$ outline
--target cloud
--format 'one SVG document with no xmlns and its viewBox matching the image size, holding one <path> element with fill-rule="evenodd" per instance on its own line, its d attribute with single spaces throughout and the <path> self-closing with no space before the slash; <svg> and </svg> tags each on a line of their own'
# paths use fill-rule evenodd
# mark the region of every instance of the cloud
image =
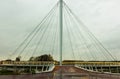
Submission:
<svg viewBox="0 0 120 79">
<path fill-rule="evenodd" d="M 25 36 L 26 35 L 31 31 L 32 31 L 32 28 L 38 24 L 42 19 L 57 2 L 56 0 L 1 0 L 0 3 L 0 50 L 1 56 L 7 55 L 8 53 L 13 51 L 14 49 Z M 117 55 L 119 55 L 120 47 L 120 42 L 119 44 L 120 36 L 119 38 L 120 30 L 120 13 L 119 8 L 120 10 L 120 1 L 118 0 L 65 0 L 65 1 L 74 12 L 84 23 L 90 30 L 105 46 L 113 52 L 117 52 L 116 56 Z M 65 57 L 67 58 L 67 53 Z M 69 56 L 68 58 L 70 58 Z"/>
</svg>

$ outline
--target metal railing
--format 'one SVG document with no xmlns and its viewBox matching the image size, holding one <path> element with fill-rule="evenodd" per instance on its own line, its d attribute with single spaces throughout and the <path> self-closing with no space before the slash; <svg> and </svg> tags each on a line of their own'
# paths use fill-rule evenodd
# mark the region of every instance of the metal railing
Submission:
<svg viewBox="0 0 120 79">
<path fill-rule="evenodd" d="M 55 64 L 55 62 L 51 61 L 4 61 L 0 64 L 3 65 L 42 65 Z"/>
</svg>

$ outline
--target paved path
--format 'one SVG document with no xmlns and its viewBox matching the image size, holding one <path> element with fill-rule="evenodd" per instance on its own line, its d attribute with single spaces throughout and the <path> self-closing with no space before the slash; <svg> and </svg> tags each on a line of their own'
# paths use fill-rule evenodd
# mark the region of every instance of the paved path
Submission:
<svg viewBox="0 0 120 79">
<path fill-rule="evenodd" d="M 114 75 L 110 74 L 106 73 L 108 74 L 100 73 L 92 72 L 77 68 L 73 66 L 56 66 L 54 70 L 52 72 L 48 73 L 35 74 L 31 75 L 0 75 L 0 79 L 120 79 L 120 74 L 118 75 Z"/>
</svg>

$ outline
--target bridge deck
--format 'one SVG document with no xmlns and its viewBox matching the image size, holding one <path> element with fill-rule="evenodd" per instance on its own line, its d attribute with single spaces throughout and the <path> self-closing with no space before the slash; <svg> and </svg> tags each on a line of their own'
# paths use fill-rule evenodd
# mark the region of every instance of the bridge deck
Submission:
<svg viewBox="0 0 120 79">
<path fill-rule="evenodd" d="M 120 79 L 120 74 L 116 74 L 104 73 L 93 72 L 87 71 L 86 70 L 77 68 L 73 66 L 56 66 L 54 70 L 52 72 L 48 73 L 43 73 L 31 75 L 32 74 L 24 75 L 5 75 L 7 76 L 3 75 L 0 75 L 0 79 Z"/>
<path fill-rule="evenodd" d="M 99 61 L 101 62 L 93 61 L 95 62 L 91 61 L 93 62 L 87 61 L 82 62 L 78 61 L 80 62 L 63 62 L 63 65 L 69 66 L 67 65 L 72 65 L 72 66 L 76 64 L 79 68 L 81 68 L 95 71 L 104 72 L 105 72 L 120 73 L 120 62 L 107 62 Z M 22 70 L 30 68 L 28 69 L 39 69 L 40 70 L 44 68 L 44 67 L 47 68 L 50 66 L 54 65 L 55 63 L 56 65 L 56 62 L 46 61 L 3 61 L 0 65 L 1 68 L 11 70 L 17 70 L 18 69 Z"/>
</svg>

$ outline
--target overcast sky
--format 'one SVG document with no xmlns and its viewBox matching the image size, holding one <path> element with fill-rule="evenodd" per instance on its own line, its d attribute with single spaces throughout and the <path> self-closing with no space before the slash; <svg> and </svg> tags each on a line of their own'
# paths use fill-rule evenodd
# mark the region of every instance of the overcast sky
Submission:
<svg viewBox="0 0 120 79">
<path fill-rule="evenodd" d="M 57 2 L 59 0 L 0 0 L 0 59 L 5 59 L 8 55 L 14 51 L 16 46 L 18 46 L 19 42 L 21 42 L 23 37 L 33 29 L 36 24 L 38 24 L 41 20 L 49 11 Z M 90 30 L 104 45 L 110 52 L 120 60 L 120 0 L 65 0 L 65 1 L 73 11 L 84 23 Z"/>
</svg>

